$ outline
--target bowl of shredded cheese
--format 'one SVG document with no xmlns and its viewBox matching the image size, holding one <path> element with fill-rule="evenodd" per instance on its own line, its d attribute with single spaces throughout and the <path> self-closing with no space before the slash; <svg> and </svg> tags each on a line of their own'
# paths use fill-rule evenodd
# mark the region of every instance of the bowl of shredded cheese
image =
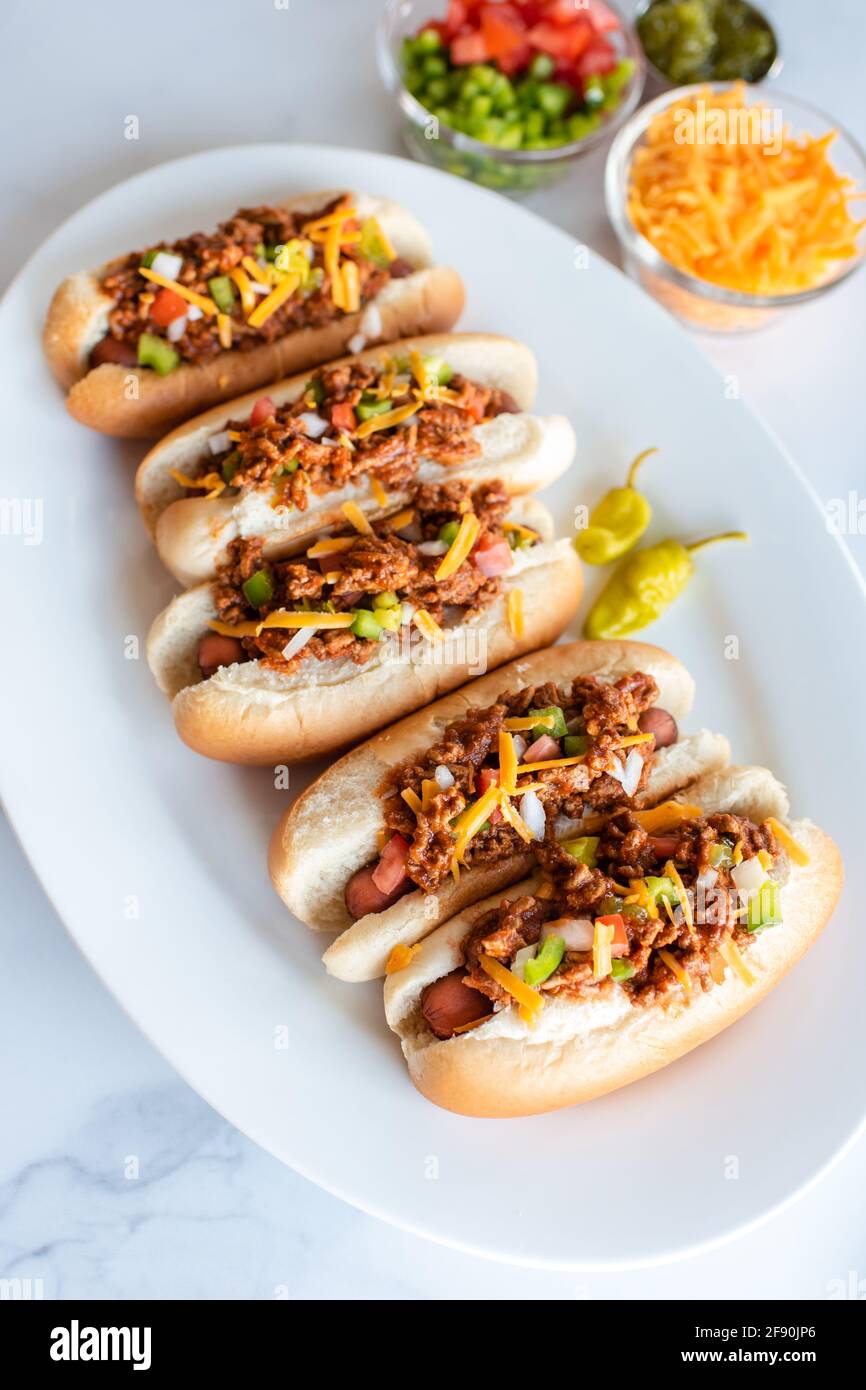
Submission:
<svg viewBox="0 0 866 1390">
<path fill-rule="evenodd" d="M 620 241 L 627 272 L 672 312 L 697 329 L 719 332 L 746 331 L 765 325 L 784 309 L 816 298 L 847 279 L 866 257 L 866 157 L 854 139 L 825 113 L 778 90 L 736 82 L 689 86 L 665 93 L 639 110 L 619 132 L 610 150 L 604 179 L 607 212 Z"/>
</svg>

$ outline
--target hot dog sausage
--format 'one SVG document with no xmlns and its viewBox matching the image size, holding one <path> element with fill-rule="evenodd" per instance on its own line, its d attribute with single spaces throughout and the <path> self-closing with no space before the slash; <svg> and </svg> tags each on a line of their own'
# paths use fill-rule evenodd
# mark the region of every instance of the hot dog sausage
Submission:
<svg viewBox="0 0 866 1390">
<path fill-rule="evenodd" d="M 220 667 L 233 664 L 242 660 L 244 656 L 244 649 L 239 639 L 209 632 L 201 641 L 198 651 L 198 661 L 203 677 L 206 679 L 213 675 Z"/>
<path fill-rule="evenodd" d="M 114 363 L 127 366 L 137 366 L 137 353 L 134 347 L 128 343 L 114 338 L 109 335 L 102 339 L 93 349 L 90 354 L 89 363 L 91 368 L 95 368 L 105 363 Z"/>
<path fill-rule="evenodd" d="M 443 1039 L 452 1037 L 456 1028 L 489 1015 L 493 1008 L 492 1001 L 478 991 L 464 984 L 464 970 L 460 968 L 426 986 L 421 995 L 421 1009 L 423 1017 L 436 1037 Z"/>
<path fill-rule="evenodd" d="M 370 913 L 382 912 L 407 892 L 415 889 L 415 884 L 410 880 L 408 885 L 402 885 L 389 894 L 383 893 L 371 879 L 377 865 L 374 864 L 358 871 L 350 878 L 344 891 L 344 901 L 351 916 L 356 920 Z"/>
<path fill-rule="evenodd" d="M 678 728 L 675 720 L 667 711 L 658 707 L 652 707 L 640 715 L 638 722 L 638 727 L 641 732 L 652 733 L 654 737 L 654 747 L 657 749 L 669 746 L 676 743 L 678 739 Z"/>
</svg>

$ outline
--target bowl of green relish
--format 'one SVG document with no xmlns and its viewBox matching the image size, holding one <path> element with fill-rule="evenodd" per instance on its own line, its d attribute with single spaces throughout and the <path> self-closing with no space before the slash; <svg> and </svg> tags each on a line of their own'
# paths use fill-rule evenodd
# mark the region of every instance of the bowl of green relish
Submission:
<svg viewBox="0 0 866 1390">
<path fill-rule="evenodd" d="M 636 29 L 649 75 L 655 87 L 673 87 L 707 81 L 743 81 L 756 83 L 777 77 L 782 65 L 776 33 L 768 20 L 758 8 L 747 0 L 642 0 L 635 19 Z"/>
<path fill-rule="evenodd" d="M 644 71 L 636 32 L 606 0 L 387 0 L 377 34 L 378 63 L 383 80 L 400 112 L 404 142 L 413 156 L 461 177 L 510 194 L 520 194 L 554 182 L 571 169 L 573 160 L 615 132 L 636 108 L 643 89 Z"/>
</svg>

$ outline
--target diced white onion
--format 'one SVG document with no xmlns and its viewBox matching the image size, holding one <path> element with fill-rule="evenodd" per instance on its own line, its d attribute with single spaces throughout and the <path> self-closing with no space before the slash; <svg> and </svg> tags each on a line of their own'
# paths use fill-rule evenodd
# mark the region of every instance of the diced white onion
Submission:
<svg viewBox="0 0 866 1390">
<path fill-rule="evenodd" d="M 413 605 L 405 601 L 401 606 L 401 625 L 405 625 L 411 622 L 415 612 Z"/>
<path fill-rule="evenodd" d="M 150 268 L 154 273 L 171 280 L 177 281 L 183 265 L 183 258 L 179 255 L 163 251 L 159 251 L 154 257 Z"/>
<path fill-rule="evenodd" d="M 319 442 L 323 445 L 335 447 L 340 444 L 340 440 L 333 437 L 322 437 Z"/>
<path fill-rule="evenodd" d="M 530 790 L 524 793 L 519 804 L 520 816 L 531 833 L 534 839 L 543 839 L 546 821 L 545 808 L 535 792 Z"/>
<path fill-rule="evenodd" d="M 311 242 L 307 242 L 304 246 L 304 253 L 309 263 L 312 263 L 315 255 L 315 248 Z"/>
<path fill-rule="evenodd" d="M 433 540 L 420 543 L 417 547 L 418 551 L 426 556 L 442 556 L 446 554 L 449 548 L 447 544 L 443 541 L 437 540 Z"/>
<path fill-rule="evenodd" d="M 731 870 L 731 877 L 735 885 L 740 892 L 747 895 L 760 889 L 767 876 L 766 872 L 758 857 L 745 859 Z"/>
<path fill-rule="evenodd" d="M 588 918 L 569 918 L 563 917 L 552 921 L 545 924 L 542 931 L 543 940 L 552 935 L 564 938 L 566 949 L 570 951 L 589 951 L 593 949 L 594 935 L 594 922 Z"/>
<path fill-rule="evenodd" d="M 349 339 L 347 346 L 350 354 L 357 354 L 363 351 L 366 346 L 367 340 L 365 336 L 359 332 Z"/>
<path fill-rule="evenodd" d="M 203 312 L 199 306 L 194 304 L 190 304 L 187 310 L 186 316 L 189 322 L 194 322 L 203 317 Z"/>
<path fill-rule="evenodd" d="M 626 759 L 622 781 L 623 789 L 627 797 L 632 797 L 636 792 L 643 770 L 644 761 L 641 755 L 636 749 L 631 749 Z"/>
<path fill-rule="evenodd" d="M 368 340 L 380 337 L 383 332 L 383 324 L 380 310 L 376 304 L 370 303 L 365 309 L 361 317 L 359 325 L 360 332 L 365 335 Z"/>
<path fill-rule="evenodd" d="M 264 296 L 270 293 L 271 287 L 263 284 L 251 278 L 250 277 L 249 282 L 250 288 L 253 293 L 259 295 Z"/>
<path fill-rule="evenodd" d="M 519 734 L 513 734 L 513 741 L 514 749 L 518 762 L 523 759 L 527 746 L 527 740 Z"/>
<path fill-rule="evenodd" d="M 520 979 L 525 981 L 525 975 L 524 973 L 527 962 L 535 957 L 537 953 L 537 945 L 529 945 L 519 950 L 513 959 L 509 969 Z"/>
<path fill-rule="evenodd" d="M 229 435 L 229 431 L 225 430 L 217 433 L 210 437 L 208 441 L 208 447 L 211 454 L 216 455 L 221 453 L 230 449 L 232 442 Z"/>
<path fill-rule="evenodd" d="M 184 314 L 173 320 L 168 326 L 166 333 L 168 340 L 172 342 L 178 342 L 186 330 L 187 320 L 188 315 Z"/>
<path fill-rule="evenodd" d="M 696 878 L 696 887 L 698 891 L 708 892 L 714 887 L 718 879 L 718 871 L 712 868 L 707 868 Z"/>
<path fill-rule="evenodd" d="M 318 439 L 325 434 L 329 427 L 329 422 L 315 412 L 304 412 L 299 417 L 304 426 L 306 432 L 308 436 L 314 439 Z"/>
<path fill-rule="evenodd" d="M 440 788 L 445 790 L 454 785 L 455 779 L 449 768 L 445 764 L 436 766 L 434 773 L 435 780 Z"/>
<path fill-rule="evenodd" d="M 625 776 L 625 770 L 622 760 L 617 754 L 613 754 L 607 766 L 606 770 L 612 778 L 622 784 Z"/>
<path fill-rule="evenodd" d="M 308 627 L 299 629 L 283 649 L 282 655 L 288 661 L 301 650 L 316 633 L 317 629 L 313 627 Z"/>
</svg>

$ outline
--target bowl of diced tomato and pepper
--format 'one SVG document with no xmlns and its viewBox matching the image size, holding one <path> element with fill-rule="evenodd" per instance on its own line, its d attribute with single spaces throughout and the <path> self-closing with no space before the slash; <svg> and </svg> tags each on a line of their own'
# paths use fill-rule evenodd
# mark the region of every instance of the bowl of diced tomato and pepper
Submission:
<svg viewBox="0 0 866 1390">
<path fill-rule="evenodd" d="M 573 160 L 618 128 L 638 104 L 643 86 L 642 56 L 635 32 L 606 0 L 387 0 L 378 35 L 379 64 L 384 81 L 399 103 L 406 145 L 416 157 L 487 186 L 510 192 L 528 191 L 557 179 L 569 169 Z"/>
</svg>

